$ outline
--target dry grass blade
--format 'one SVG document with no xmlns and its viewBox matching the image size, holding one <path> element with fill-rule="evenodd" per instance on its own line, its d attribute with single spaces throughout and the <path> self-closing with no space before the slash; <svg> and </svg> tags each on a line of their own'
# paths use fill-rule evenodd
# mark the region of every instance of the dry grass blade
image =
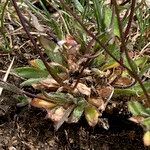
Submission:
<svg viewBox="0 0 150 150">
<path fill-rule="evenodd" d="M 14 56 L 9 66 L 3 79 L 4 82 L 6 82 L 8 77 L 13 64 L 15 59 L 15 58 Z M 0 87 L 0 96 L 1 96 L 3 89 L 4 88 Z"/>
</svg>

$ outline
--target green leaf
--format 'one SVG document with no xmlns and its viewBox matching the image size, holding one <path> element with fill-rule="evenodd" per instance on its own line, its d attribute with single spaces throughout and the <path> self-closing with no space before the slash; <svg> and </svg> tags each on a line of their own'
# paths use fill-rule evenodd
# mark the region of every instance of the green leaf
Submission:
<svg viewBox="0 0 150 150">
<path fill-rule="evenodd" d="M 38 82 L 42 80 L 46 78 L 31 78 L 25 81 L 20 84 L 21 87 L 25 86 L 29 86 L 36 83 L 40 83 Z"/>
<path fill-rule="evenodd" d="M 131 68 L 134 72 L 138 73 L 139 71 L 139 69 L 137 65 L 134 60 L 133 60 L 130 58 L 126 59 L 125 63 L 126 61 L 126 66 Z M 127 57 L 128 57 L 128 56 L 127 55 Z"/>
<path fill-rule="evenodd" d="M 139 74 L 142 76 L 142 75 L 150 69 L 150 64 L 146 64 L 142 67 L 144 68 L 141 68 L 141 70 Z"/>
<path fill-rule="evenodd" d="M 150 117 L 150 108 L 146 108 L 146 110 Z"/>
<path fill-rule="evenodd" d="M 99 33 L 100 31 L 103 32 L 106 30 L 106 26 L 104 22 L 104 11 L 103 2 L 98 0 L 93 0 L 94 8 L 94 13 L 97 23 Z"/>
<path fill-rule="evenodd" d="M 22 95 L 18 95 L 17 98 L 20 103 L 29 103 L 28 98 L 27 97 Z"/>
<path fill-rule="evenodd" d="M 76 8 L 77 8 L 78 11 L 82 13 L 84 10 L 83 6 L 81 4 L 78 0 L 73 0 L 74 3 Z"/>
<path fill-rule="evenodd" d="M 41 70 L 45 70 L 46 68 L 42 60 L 40 59 L 33 59 L 35 60 L 31 60 L 29 63 L 31 64 L 31 66 Z"/>
<path fill-rule="evenodd" d="M 19 67 L 21 68 L 16 68 L 14 71 L 20 76 L 28 79 L 31 78 L 38 78 L 47 77 L 49 73 L 45 70 L 40 70 L 36 68 L 30 67 Z"/>
<path fill-rule="evenodd" d="M 57 38 L 62 39 L 63 39 L 64 35 L 63 34 L 63 30 L 64 32 L 63 28 L 59 22 L 56 22 L 58 21 L 52 18 L 51 19 L 51 23 L 50 21 L 49 26 L 53 28 L 54 30 L 55 35 L 57 35 Z"/>
<path fill-rule="evenodd" d="M 61 54 L 58 50 L 59 47 L 53 42 L 49 40 L 43 36 L 40 36 L 39 40 L 42 46 L 45 50 L 46 53 L 52 62 L 56 62 L 64 65 L 63 58 Z"/>
<path fill-rule="evenodd" d="M 135 116 L 143 114 L 141 113 L 146 111 L 143 105 L 141 104 L 137 101 L 130 101 L 128 104 L 128 108 L 131 113 Z"/>
<path fill-rule="evenodd" d="M 144 57 L 139 57 L 139 58 L 135 60 L 135 62 L 137 66 L 142 68 L 142 66 L 143 68 L 148 60 L 148 57 L 146 56 L 142 56 Z"/>
<path fill-rule="evenodd" d="M 135 84 L 135 85 L 129 88 L 125 89 L 117 89 L 117 87 L 114 91 L 114 95 L 121 96 L 121 95 L 126 96 L 124 95 L 130 96 L 134 96 L 138 95 L 138 96 L 143 94 L 143 90 L 142 90 L 140 85 L 139 84 Z M 150 92 L 150 82 L 148 81 L 146 82 L 143 83 L 143 84 L 148 93 Z"/>
<path fill-rule="evenodd" d="M 150 117 L 146 118 L 142 121 L 142 124 L 147 128 L 145 129 L 150 130 Z"/>
<path fill-rule="evenodd" d="M 113 20 L 113 31 L 114 35 L 120 37 L 120 35 L 118 23 L 116 16 L 113 16 L 112 14 L 112 10 L 111 9 L 107 7 L 105 10 L 105 26 L 106 24 L 107 28 L 110 28 L 111 24 L 112 17 L 114 17 Z"/>
<path fill-rule="evenodd" d="M 85 106 L 84 102 L 83 104 L 77 106 L 72 113 L 69 119 L 69 122 L 73 123 L 77 123 L 81 117 L 84 111 Z"/>
<path fill-rule="evenodd" d="M 113 44 L 109 44 L 108 47 L 108 48 L 110 52 L 115 58 L 119 60 L 120 58 L 120 50 L 118 46 L 114 43 Z M 112 59 L 112 58 L 111 57 L 111 59 Z"/>
<path fill-rule="evenodd" d="M 102 54 L 101 54 L 93 60 L 91 66 L 94 67 L 100 67 L 105 61 L 105 56 Z"/>
<path fill-rule="evenodd" d="M 86 107 L 85 108 L 85 113 L 84 111 L 85 117 L 89 125 L 93 127 L 94 126 L 98 123 L 98 118 L 100 115 L 99 111 L 96 109 L 97 108 L 91 105 L 90 105 Z"/>
<path fill-rule="evenodd" d="M 29 104 L 29 101 L 27 97 L 22 95 L 19 95 L 14 97 L 18 100 L 19 104 L 18 102 L 17 105 L 19 107 L 27 106 L 25 105 Z"/>
<path fill-rule="evenodd" d="M 54 92 L 48 93 L 44 91 L 43 90 L 43 94 L 47 99 L 48 97 L 49 101 L 56 103 L 62 104 L 67 103 L 75 103 L 76 104 L 77 103 L 77 99 L 72 96 L 72 95 L 68 93 L 69 94 L 58 92 Z"/>
<path fill-rule="evenodd" d="M 56 73 L 56 74 L 64 72 L 62 73 L 68 73 L 68 72 L 67 68 L 60 64 L 53 62 L 50 63 L 51 69 L 54 70 L 52 71 Z"/>
<path fill-rule="evenodd" d="M 115 60 L 112 59 L 109 59 L 107 63 L 104 63 L 106 64 L 102 66 L 101 69 L 103 71 L 110 69 L 115 68 L 119 66 L 119 62 L 118 64 Z"/>
</svg>

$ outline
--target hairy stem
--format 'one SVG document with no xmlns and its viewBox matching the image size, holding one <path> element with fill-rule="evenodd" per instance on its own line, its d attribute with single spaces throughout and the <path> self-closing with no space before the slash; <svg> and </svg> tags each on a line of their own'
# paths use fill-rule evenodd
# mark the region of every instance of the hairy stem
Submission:
<svg viewBox="0 0 150 150">
<path fill-rule="evenodd" d="M 11 84 L 3 81 L 1 79 L 0 81 L 0 87 L 4 88 L 4 89 L 17 94 L 22 95 L 24 94 L 32 98 L 38 98 L 43 100 L 50 101 L 50 99 L 37 95 L 33 94 L 29 92 L 27 92 L 23 90 L 22 90 L 14 85 Z"/>
</svg>

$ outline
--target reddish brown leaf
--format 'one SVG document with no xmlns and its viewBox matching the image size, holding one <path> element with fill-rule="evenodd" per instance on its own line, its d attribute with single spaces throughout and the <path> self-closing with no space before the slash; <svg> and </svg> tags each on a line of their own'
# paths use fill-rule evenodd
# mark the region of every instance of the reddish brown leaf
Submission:
<svg viewBox="0 0 150 150">
<path fill-rule="evenodd" d="M 69 34 L 66 38 L 66 46 L 69 47 L 76 46 L 77 44 L 77 43 L 74 38 L 70 35 Z"/>
<path fill-rule="evenodd" d="M 89 97 L 88 102 L 94 106 L 96 106 L 99 110 L 104 108 L 104 100 L 100 97 L 96 97 L 94 98 L 90 98 Z"/>
<path fill-rule="evenodd" d="M 133 82 L 134 81 L 130 78 L 128 77 L 120 77 L 115 83 L 114 85 L 121 86 L 122 86 L 122 87 L 131 85 Z"/>
<path fill-rule="evenodd" d="M 114 90 L 115 89 L 111 86 L 105 86 L 107 87 L 98 88 L 97 91 L 100 96 L 104 99 L 106 100 L 110 100 L 111 96 L 112 97 Z"/>
</svg>

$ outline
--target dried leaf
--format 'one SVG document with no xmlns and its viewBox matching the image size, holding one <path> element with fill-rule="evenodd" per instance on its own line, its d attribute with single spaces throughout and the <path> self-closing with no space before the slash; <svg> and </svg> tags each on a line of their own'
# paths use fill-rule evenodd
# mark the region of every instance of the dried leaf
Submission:
<svg viewBox="0 0 150 150">
<path fill-rule="evenodd" d="M 90 105 L 85 108 L 85 112 L 83 113 L 85 113 L 85 117 L 89 125 L 93 127 L 98 123 L 98 118 L 100 115 L 99 111 L 96 109 L 97 108 L 91 105 Z"/>
<path fill-rule="evenodd" d="M 111 86 L 107 86 L 102 88 L 97 89 L 97 91 L 99 95 L 100 96 L 101 96 L 104 101 L 104 104 L 102 105 L 101 106 L 100 108 L 102 112 L 103 111 L 105 110 L 108 103 L 113 95 L 114 91 L 114 88 Z"/>
<path fill-rule="evenodd" d="M 149 9 L 150 7 L 150 0 L 145 0 L 145 2 L 148 7 Z"/>
<path fill-rule="evenodd" d="M 65 112 L 65 110 L 61 105 L 60 107 L 52 109 L 52 110 L 47 109 L 47 114 L 48 112 L 47 117 L 48 118 L 49 118 L 54 122 L 59 122 L 62 118 Z"/>
<path fill-rule="evenodd" d="M 104 109 L 104 104 L 105 106 L 104 101 L 101 97 L 96 97 L 94 98 L 90 98 L 89 97 L 88 102 L 99 109 L 99 110 Z"/>
<path fill-rule="evenodd" d="M 39 69 L 43 70 L 46 69 L 46 68 L 43 62 L 41 61 L 43 60 L 38 59 L 34 59 L 30 61 L 29 62 L 29 63 L 31 66 L 36 68 Z"/>
<path fill-rule="evenodd" d="M 68 61 L 69 70 L 74 70 L 72 71 L 77 70 L 78 70 L 79 66 L 79 64 L 77 64 L 77 61 L 80 59 L 76 56 L 78 56 L 79 52 L 80 45 L 78 44 L 77 43 L 74 38 L 70 35 L 68 35 L 65 40 L 67 42 L 65 44 L 67 48 L 65 49 L 67 49 Z"/>
<path fill-rule="evenodd" d="M 75 92 L 77 92 L 77 91 L 84 95 L 89 96 L 90 96 L 91 92 L 91 88 L 87 87 L 86 85 L 82 83 L 78 83 L 77 88 L 76 86 Z"/>
<path fill-rule="evenodd" d="M 59 88 L 59 84 L 52 78 L 48 78 L 46 79 L 45 79 L 41 81 L 40 82 L 41 85 L 47 89 L 51 90 L 55 90 Z"/>
<path fill-rule="evenodd" d="M 50 91 L 56 91 L 59 87 L 59 85 L 53 78 L 49 77 L 47 78 L 43 79 L 45 78 L 41 79 L 43 78 L 38 78 L 38 80 L 34 79 L 31 79 L 31 84 L 34 89 L 41 89 L 39 90 L 44 89 L 48 89 Z M 30 83 L 30 79 L 28 83 L 28 81 L 29 80 L 25 81 L 25 84 L 23 81 L 24 84 L 22 85 L 26 84 L 24 85 L 29 85 Z"/>
<path fill-rule="evenodd" d="M 73 55 L 69 55 L 68 58 L 68 62 L 69 70 L 70 70 L 74 71 L 79 69 L 79 64 L 77 64 L 77 60 L 75 56 Z"/>
<path fill-rule="evenodd" d="M 14 56 L 7 70 L 3 79 L 4 82 L 6 82 L 9 75 L 11 69 L 13 65 L 15 58 Z M 1 95 L 3 90 L 4 89 L 0 87 L 0 97 Z"/>
<path fill-rule="evenodd" d="M 43 32 L 44 30 L 44 29 L 40 24 L 36 16 L 34 15 L 30 12 L 28 13 L 30 14 L 32 21 L 32 25 L 39 31 Z"/>
<path fill-rule="evenodd" d="M 67 47 L 70 47 L 68 48 L 72 47 L 77 46 L 77 42 L 75 40 L 71 35 L 67 35 L 66 40 L 65 38 L 66 43 L 65 43 Z"/>
<path fill-rule="evenodd" d="M 132 116 L 134 117 L 130 117 L 129 120 L 138 124 L 140 124 L 144 119 L 144 117 L 140 116 Z"/>
<path fill-rule="evenodd" d="M 132 79 L 128 77 L 120 77 L 114 84 L 114 86 L 121 86 L 119 87 L 129 86 L 133 83 L 133 79 Z"/>
<path fill-rule="evenodd" d="M 115 68 L 117 69 L 113 69 L 112 75 L 111 73 L 110 76 L 108 78 L 109 84 L 113 83 L 118 77 L 121 77 L 119 76 L 123 73 L 122 72 L 121 68 Z"/>
<path fill-rule="evenodd" d="M 70 114 L 74 108 L 76 106 L 72 105 L 70 106 L 66 109 L 65 110 L 62 106 L 58 108 L 51 110 L 47 110 L 47 117 L 51 119 L 54 123 L 55 130 L 57 131 L 64 122 L 67 121 Z"/>
<path fill-rule="evenodd" d="M 56 104 L 43 100 L 38 98 L 34 98 L 31 102 L 30 104 L 35 107 L 40 108 L 50 109 L 55 107 L 56 105 Z"/>
<path fill-rule="evenodd" d="M 144 134 L 143 139 L 143 141 L 145 146 L 150 146 L 150 131 L 148 131 Z"/>
<path fill-rule="evenodd" d="M 113 94 L 114 90 L 115 89 L 111 86 L 105 86 L 107 87 L 98 88 L 97 91 L 100 96 L 105 100 L 108 100 L 108 102 L 111 98 Z"/>
</svg>

